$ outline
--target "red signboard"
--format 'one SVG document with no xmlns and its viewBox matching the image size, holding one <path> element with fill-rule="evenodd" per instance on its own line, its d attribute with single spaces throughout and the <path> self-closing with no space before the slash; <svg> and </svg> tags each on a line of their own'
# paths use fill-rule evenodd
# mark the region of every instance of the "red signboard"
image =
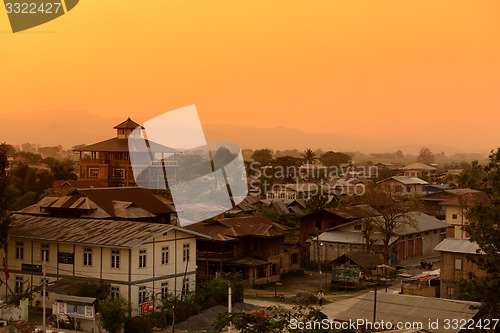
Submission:
<svg viewBox="0 0 500 333">
<path fill-rule="evenodd" d="M 151 301 L 147 302 L 145 302 L 141 304 L 141 314 L 145 314 L 150 313 L 154 311 L 154 303 Z"/>
</svg>

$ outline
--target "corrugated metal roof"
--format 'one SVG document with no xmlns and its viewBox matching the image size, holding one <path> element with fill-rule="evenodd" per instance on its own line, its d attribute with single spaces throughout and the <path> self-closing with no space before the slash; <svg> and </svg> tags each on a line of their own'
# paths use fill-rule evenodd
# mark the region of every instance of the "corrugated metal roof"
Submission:
<svg viewBox="0 0 500 333">
<path fill-rule="evenodd" d="M 393 179 L 406 185 L 415 185 L 413 184 L 420 185 L 428 185 L 428 182 L 416 177 L 402 176 L 394 176 L 387 179 L 380 181 L 383 182 L 389 179 Z"/>
<path fill-rule="evenodd" d="M 252 216 L 250 217 L 227 218 L 211 221 L 207 221 L 195 223 L 188 226 L 185 228 L 204 234 L 209 235 L 213 240 L 228 241 L 240 237 L 248 236 L 267 237 L 274 237 L 283 236 L 287 234 L 288 227 L 275 223 L 265 217 L 259 216 Z"/>
<path fill-rule="evenodd" d="M 267 265 L 271 263 L 270 262 L 263 260 L 249 257 L 245 257 L 243 258 L 242 258 L 232 261 L 231 264 L 236 265 L 241 265 L 254 267 L 255 266 Z"/>
<path fill-rule="evenodd" d="M 428 171 L 436 170 L 436 168 L 432 166 L 422 163 L 414 163 L 401 168 L 404 170 L 430 170 Z"/>
<path fill-rule="evenodd" d="M 435 188 L 439 190 L 442 190 L 449 189 L 451 185 L 449 184 L 432 184 L 428 186 L 427 189 L 429 189 L 429 187 Z"/>
<path fill-rule="evenodd" d="M 78 211 L 81 217 L 92 218 L 149 218 L 174 212 L 171 206 L 161 200 L 150 192 L 140 187 L 117 187 L 113 188 L 75 189 L 69 195 L 61 197 L 45 197 L 37 203 L 21 210 L 17 212 L 23 214 L 46 215 L 50 215 L 52 211 Z"/>
<path fill-rule="evenodd" d="M 114 201 L 114 205 L 115 217 L 123 218 L 127 219 L 144 218 L 152 218 L 157 216 L 153 214 L 140 207 L 135 206 L 132 202 L 120 201 Z"/>
<path fill-rule="evenodd" d="M 319 235 L 319 241 L 322 242 L 343 243 L 348 244 L 357 244 L 362 245 L 366 244 L 366 240 L 363 238 L 363 234 L 361 232 L 349 231 L 327 231 Z M 375 240 L 375 245 L 383 245 L 382 238 L 382 234 L 376 233 L 370 234 L 370 238 Z M 392 237 L 390 243 L 391 245 L 397 238 Z M 312 240 L 315 241 L 317 237 L 313 237 Z"/>
<path fill-rule="evenodd" d="M 52 187 L 57 189 L 58 188 L 70 187 L 77 188 L 90 188 L 95 187 L 93 188 L 107 187 L 102 185 L 100 180 L 94 179 L 89 179 L 87 180 L 55 180 L 53 183 Z"/>
<path fill-rule="evenodd" d="M 375 269 L 377 265 L 384 264 L 384 259 L 382 254 L 378 254 L 362 252 L 348 252 L 333 261 L 335 263 L 345 263 L 347 258 L 351 262 L 360 266 L 364 269 Z"/>
<path fill-rule="evenodd" d="M 465 239 L 445 238 L 442 242 L 437 245 L 434 250 L 438 251 L 447 252 L 457 253 L 470 254 L 477 254 L 480 249 L 478 244 L 469 240 Z"/>
<path fill-rule="evenodd" d="M 477 203 L 487 203 L 487 196 L 485 193 L 477 191 L 478 192 L 468 192 L 461 195 L 450 198 L 439 203 L 438 205 L 449 206 L 469 207 Z"/>
<path fill-rule="evenodd" d="M 32 216 L 15 214 L 8 237 L 61 242 L 59 243 L 65 243 L 113 247 L 133 248 L 162 234 L 175 229 L 200 237 L 207 237 L 186 229 L 166 224 L 156 224 L 152 223 L 106 220 L 55 218 L 42 216 Z"/>
<path fill-rule="evenodd" d="M 405 225 L 405 227 L 398 232 L 402 235 L 406 235 L 411 234 L 417 232 L 422 232 L 436 230 L 446 228 L 450 228 L 449 224 L 434 217 L 420 212 L 412 212 L 408 215 L 415 221 L 415 225 L 409 224 Z"/>
<path fill-rule="evenodd" d="M 479 305 L 479 303 L 438 298 L 407 295 L 394 294 L 379 292 L 377 295 L 377 310 L 376 317 L 377 321 L 391 322 L 394 323 L 398 322 L 407 323 L 420 322 L 425 326 L 422 328 L 438 333 L 458 333 L 460 327 L 453 329 L 452 325 L 445 327 L 444 320 L 461 319 L 467 320 L 474 317 L 478 313 L 479 309 L 471 309 L 471 305 Z M 355 321 L 359 319 L 368 322 L 373 322 L 373 313 L 374 293 L 370 292 L 356 297 L 357 301 L 346 310 L 336 315 L 334 319 L 346 321 L 351 320 Z M 434 321 L 439 320 L 440 327 L 436 330 L 432 328 L 428 327 L 429 320 Z"/>
<path fill-rule="evenodd" d="M 461 188 L 459 189 L 449 189 L 445 190 L 445 192 L 456 195 L 460 195 L 468 193 L 475 193 L 480 192 L 480 191 L 468 188 Z"/>
<path fill-rule="evenodd" d="M 345 207 L 331 208 L 326 208 L 325 211 L 326 211 L 339 216 L 345 219 L 352 219 L 363 218 L 369 216 L 374 216 L 379 215 L 379 212 L 369 205 L 365 204 L 360 205 L 350 206 Z"/>
<path fill-rule="evenodd" d="M 89 297 L 85 297 L 69 295 L 59 294 L 53 293 L 50 298 L 59 301 L 64 301 L 78 303 L 82 303 L 91 304 L 95 302 L 96 298 Z"/>
<path fill-rule="evenodd" d="M 413 220 L 413 222 L 406 223 L 400 222 L 401 227 L 395 231 L 400 235 L 407 235 L 415 233 L 442 229 L 452 227 L 447 223 L 442 221 L 432 216 L 419 212 L 411 212 L 407 214 L 409 219 Z M 350 222 L 334 227 L 329 230 L 334 231 L 339 231 L 348 228 L 354 224 L 358 224 L 366 219 L 360 219 Z M 373 217 L 370 219 L 381 219 L 381 217 Z"/>
<path fill-rule="evenodd" d="M 306 200 L 304 199 L 295 199 L 287 205 L 288 207 L 295 206 L 301 206 L 302 208 L 306 208 L 307 206 Z"/>
<path fill-rule="evenodd" d="M 272 208 L 279 214 L 281 215 L 290 213 L 290 211 L 286 205 L 282 200 L 276 200 L 271 203 Z"/>
<path fill-rule="evenodd" d="M 302 215 L 304 214 L 304 210 L 301 207 L 297 206 L 290 206 L 288 207 L 290 211 L 298 215 Z"/>
<path fill-rule="evenodd" d="M 114 201 L 121 201 L 132 202 L 136 207 L 140 207 L 148 212 L 156 215 L 163 214 L 173 213 L 173 210 L 165 204 L 149 191 L 139 187 L 115 187 L 112 188 L 77 189 L 78 193 L 86 197 L 87 197 L 113 217 L 115 213 L 114 208 Z"/>
</svg>

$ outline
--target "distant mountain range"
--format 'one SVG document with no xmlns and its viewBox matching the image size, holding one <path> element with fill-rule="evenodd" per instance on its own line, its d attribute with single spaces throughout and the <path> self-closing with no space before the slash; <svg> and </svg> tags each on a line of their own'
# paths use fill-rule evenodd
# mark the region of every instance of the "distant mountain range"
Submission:
<svg viewBox="0 0 500 333">
<path fill-rule="evenodd" d="M 229 141 L 237 144 L 242 148 L 258 149 L 263 148 L 268 148 L 280 150 L 293 149 L 303 150 L 308 148 L 315 149 L 355 152 L 356 151 L 367 153 L 392 152 L 399 150 L 406 154 L 417 154 L 424 145 L 436 153 L 444 151 L 448 156 L 459 152 L 474 152 L 487 153 L 488 149 L 473 151 L 462 151 L 458 148 L 441 144 L 417 144 L 406 138 L 372 137 L 364 136 L 354 131 L 352 135 L 346 134 L 324 133 L 312 133 L 295 129 L 281 127 L 261 128 L 239 124 L 235 125 L 204 124 L 204 130 L 208 141 Z M 7 114 L 0 114 L 4 125 L 0 137 L 0 141 L 18 145 L 26 142 L 49 146 L 62 145 L 66 150 L 77 144 L 90 144 L 110 138 L 116 135 L 113 127 L 126 119 L 130 115 L 124 115 L 120 118 L 116 117 L 104 117 L 89 112 L 57 110 L 59 111 Z M 147 120 L 130 114 L 133 120 L 141 124 Z"/>
</svg>

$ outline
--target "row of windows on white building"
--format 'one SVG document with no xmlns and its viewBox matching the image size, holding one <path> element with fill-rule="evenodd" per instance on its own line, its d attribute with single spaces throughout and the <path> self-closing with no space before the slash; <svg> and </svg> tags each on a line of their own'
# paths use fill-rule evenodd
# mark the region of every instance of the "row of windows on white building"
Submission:
<svg viewBox="0 0 500 333">
<path fill-rule="evenodd" d="M 111 252 L 111 268 L 120 269 L 120 249 L 113 249 Z M 83 255 L 83 266 L 92 266 L 92 247 L 85 247 Z M 139 268 L 147 268 L 147 249 L 139 249 Z M 15 276 L 15 291 L 19 293 L 23 291 L 25 281 L 23 276 Z M 169 246 L 165 246 L 161 248 L 161 264 L 165 265 L 169 263 Z M 23 260 L 24 258 L 24 242 L 16 242 L 16 259 Z M 139 304 L 140 304 L 148 300 L 148 294 L 145 286 L 139 286 Z M 49 262 L 49 244 L 43 244 L 41 248 L 41 256 L 44 261 Z M 187 263 L 190 259 L 190 244 L 183 244 L 183 261 Z M 163 300 L 168 294 L 168 280 L 161 283 L 160 293 Z M 189 278 L 184 278 L 183 281 L 182 293 L 186 294 L 190 292 L 189 287 Z M 111 286 L 111 297 L 114 298 L 120 295 L 120 286 Z M 49 283 L 48 279 L 40 278 L 40 284 Z"/>
<path fill-rule="evenodd" d="M 112 249 L 111 252 L 111 268 L 120 269 L 120 249 Z M 92 266 L 93 252 L 91 247 L 84 247 L 83 256 L 83 266 Z M 139 249 L 139 268 L 147 268 L 147 249 Z M 24 260 L 24 242 L 16 242 L 16 254 L 15 258 L 19 260 Z M 165 265 L 169 263 L 169 249 L 168 245 L 161 248 L 161 264 Z M 49 244 L 43 244 L 41 248 L 41 255 L 42 261 L 49 262 Z M 190 244 L 183 244 L 183 262 L 188 262 L 190 258 Z"/>
<path fill-rule="evenodd" d="M 25 281 L 23 276 L 15 276 L 15 293 L 23 293 Z M 140 286 L 138 295 L 139 305 L 149 300 L 149 296 L 147 291 L 146 286 Z M 166 299 L 169 292 L 168 281 L 163 281 L 165 282 L 161 282 L 160 295 L 161 299 Z M 112 299 L 120 297 L 120 286 L 111 286 L 110 291 L 110 295 Z M 189 278 L 183 278 L 182 294 L 187 294 L 190 292 L 189 285 L 190 281 Z M 43 283 L 48 284 L 49 280 L 46 278 L 41 278 L 40 281 L 41 286 Z M 46 292 L 44 296 L 48 296 L 48 292 Z"/>
</svg>

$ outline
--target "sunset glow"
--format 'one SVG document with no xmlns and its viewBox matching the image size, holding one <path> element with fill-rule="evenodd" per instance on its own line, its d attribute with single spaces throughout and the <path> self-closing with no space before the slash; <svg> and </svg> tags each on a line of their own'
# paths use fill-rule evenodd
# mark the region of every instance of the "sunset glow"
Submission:
<svg viewBox="0 0 500 333">
<path fill-rule="evenodd" d="M 284 127 L 315 133 L 347 134 L 415 144 L 441 144 L 474 150 L 487 151 L 498 145 L 500 69 L 499 19 L 500 5 L 499 1 L 370 1 L 179 1 L 95 1 L 81 1 L 74 10 L 51 22 L 24 32 L 12 34 L 5 11 L 0 12 L 0 115 L 61 110 L 77 114 L 84 111 L 101 116 L 120 118 L 133 117 L 135 121 L 143 122 L 159 114 L 195 103 L 203 123 L 268 127 Z"/>
</svg>

